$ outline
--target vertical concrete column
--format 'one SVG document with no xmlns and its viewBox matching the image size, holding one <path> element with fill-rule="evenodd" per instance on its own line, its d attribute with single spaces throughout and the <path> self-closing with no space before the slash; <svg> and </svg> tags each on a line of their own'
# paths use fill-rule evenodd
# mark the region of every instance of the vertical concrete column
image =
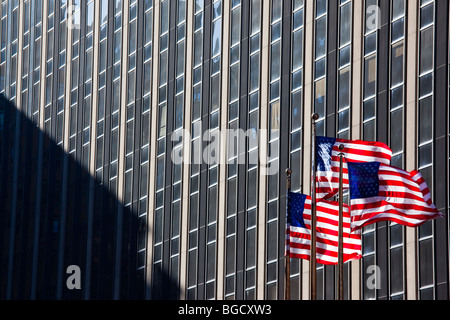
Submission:
<svg viewBox="0 0 450 320">
<path fill-rule="evenodd" d="M 44 125 L 45 117 L 45 96 L 46 76 L 47 72 L 46 68 L 47 54 L 47 47 L 48 13 L 48 3 L 43 1 L 41 48 L 43 48 L 41 56 L 40 93 L 40 101 L 38 125 L 41 131 L 39 138 L 38 168 L 37 179 L 36 201 L 34 229 L 33 254 L 31 286 L 31 291 L 30 298 L 35 300 L 37 288 L 36 289 L 38 263 L 39 259 L 38 255 L 40 226 L 40 215 L 42 174 L 43 152 L 43 142 L 45 129 Z M 21 22 L 19 29 L 19 51 L 20 55 L 19 66 L 19 74 L 21 74 L 22 58 L 22 50 L 23 46 L 22 39 L 23 31 Z M 20 1 L 20 22 L 29 17 L 23 17 L 23 1 Z M 17 91 L 19 94 L 18 98 L 21 99 L 21 75 L 18 80 Z"/>
<path fill-rule="evenodd" d="M 315 30 L 314 25 L 314 0 L 306 0 L 305 7 L 305 23 L 304 30 L 305 42 L 304 53 L 306 62 L 304 68 L 304 104 L 303 117 L 304 139 L 303 143 L 304 147 L 303 166 L 303 192 L 306 194 L 310 194 L 311 188 L 311 146 L 311 137 L 312 131 L 311 120 L 311 116 L 313 112 L 314 96 L 313 98 L 314 84 L 313 65 L 312 61 L 314 61 L 314 34 Z M 304 299 L 309 299 L 310 289 L 309 279 L 310 263 L 306 260 L 301 260 L 302 279 L 301 298 Z"/>
<path fill-rule="evenodd" d="M 361 116 L 362 104 L 362 70 L 363 48 L 363 30 L 365 23 L 363 20 L 364 14 L 364 5 L 363 1 L 353 1 L 353 39 L 352 62 L 352 98 L 351 139 L 356 140 L 361 139 L 362 125 Z M 361 260 L 351 261 L 349 266 L 351 271 L 350 272 L 351 291 L 349 299 L 354 300 L 361 300 Z"/>
<path fill-rule="evenodd" d="M 65 71 L 65 87 L 64 110 L 64 134 L 62 147 L 64 151 L 63 170 L 62 195 L 61 206 L 60 234 L 59 245 L 57 294 L 57 299 L 61 299 L 62 295 L 64 266 L 63 267 L 64 259 L 65 233 L 67 196 L 68 180 L 69 150 L 70 122 L 70 110 L 71 76 L 72 38 L 71 25 L 68 24 L 73 22 L 73 12 L 67 12 L 66 29 L 64 30 L 61 29 L 60 32 L 66 32 L 66 51 L 65 58 L 66 56 Z M 69 0 L 67 3 L 67 9 L 74 5 L 74 0 Z M 57 49 L 61 52 L 61 47 Z"/>
<path fill-rule="evenodd" d="M 147 264 L 146 274 L 147 290 L 146 299 L 152 299 L 152 281 L 153 259 L 153 226 L 155 202 L 155 194 L 156 158 L 157 134 L 158 95 L 159 81 L 157 76 L 159 69 L 159 47 L 160 13 L 160 0 L 155 0 L 153 8 L 153 35 L 152 72 L 153 72 L 152 79 L 151 114 L 151 118 L 150 153 L 150 167 L 149 174 L 148 203 L 149 203 L 147 223 L 148 223 L 147 244 Z"/>
<path fill-rule="evenodd" d="M 73 19 L 73 12 L 67 11 L 66 30 L 60 30 L 60 32 L 66 32 L 66 53 L 65 76 L 65 88 L 64 111 L 64 126 L 63 149 L 65 154 L 69 154 L 70 122 L 70 111 L 71 83 L 71 73 L 72 51 L 72 40 L 73 36 L 71 31 Z M 67 3 L 67 10 L 74 5 L 74 0 L 68 0 Z M 59 52 L 62 48 L 58 48 Z M 54 9 L 57 10 L 57 8 Z"/>
<path fill-rule="evenodd" d="M 17 66 L 16 89 L 16 106 L 21 106 L 21 99 L 22 83 L 21 78 L 22 80 L 22 61 L 23 57 L 22 55 L 23 49 L 22 51 L 23 45 L 23 31 L 24 9 L 24 5 L 23 0 L 19 1 L 19 7 L 18 12 L 19 10 L 18 29 L 18 33 Z M 45 34 L 44 32 L 41 34 Z"/>
<path fill-rule="evenodd" d="M 126 126 L 127 105 L 128 53 L 129 8 L 129 0 L 122 0 L 122 35 L 121 80 L 120 112 L 119 117 L 120 117 L 119 134 L 118 170 L 117 179 L 117 199 L 119 204 L 117 214 L 117 227 L 116 248 L 116 252 L 121 252 L 122 246 L 122 235 L 123 211 L 124 185 L 125 157 Z M 116 254 L 114 281 L 114 298 L 118 300 L 120 292 L 121 254 Z"/>
<path fill-rule="evenodd" d="M 94 35 L 93 56 L 92 97 L 91 117 L 90 132 L 90 158 L 89 171 L 92 177 L 95 177 L 95 167 L 97 131 L 98 107 L 98 91 L 99 81 L 98 77 L 99 59 L 99 39 L 100 17 L 100 2 L 96 1 L 94 3 L 94 30 L 93 37 Z"/>
<path fill-rule="evenodd" d="M 40 65 L 41 65 L 40 80 L 40 96 L 39 119 L 39 127 L 42 132 L 46 131 L 45 130 L 44 126 L 45 116 L 45 110 L 44 112 L 45 104 L 45 94 L 46 76 L 47 72 L 46 68 L 47 56 L 47 39 L 48 21 L 48 17 L 47 13 L 48 3 L 47 1 L 43 1 L 42 22 L 41 45 L 42 50 Z M 20 56 L 22 51 L 22 38 L 23 32 L 20 26 L 19 29 L 19 40 Z M 17 92 L 21 94 L 21 81 L 18 80 Z M 19 61 L 19 70 L 22 65 L 21 58 Z M 21 13 L 23 10 L 23 1 L 21 1 Z M 22 17 L 19 21 L 23 21 Z M 22 25 L 24 24 L 22 23 L 19 24 Z"/>
<path fill-rule="evenodd" d="M 221 54 L 222 58 L 221 106 L 220 113 L 221 122 L 220 123 L 220 130 L 221 134 L 220 138 L 219 169 L 220 174 L 218 190 L 219 198 L 219 206 L 217 222 L 218 235 L 217 238 L 217 298 L 220 300 L 224 298 L 225 260 L 225 236 L 226 214 L 227 170 L 227 137 L 226 135 L 228 123 L 228 112 L 229 60 L 230 34 L 230 16 L 231 0 L 223 0 L 222 29 L 222 50 Z"/>
<path fill-rule="evenodd" d="M 418 0 L 407 0 L 407 42 L 406 81 L 406 119 L 405 123 L 406 137 L 405 145 L 406 149 L 406 170 L 409 171 L 416 169 L 416 149 L 417 115 L 416 111 L 417 107 L 417 98 L 418 94 L 417 90 L 418 68 L 417 70 L 418 48 Z M 406 228 L 406 271 L 406 300 L 417 300 L 417 271 L 416 267 L 417 255 L 417 228 Z"/>
<path fill-rule="evenodd" d="M 260 166 L 259 175 L 259 198 L 257 224 L 257 265 L 261 267 L 257 269 L 256 284 L 256 296 L 259 301 L 265 299 L 265 270 L 266 244 L 266 219 L 267 197 L 267 180 L 266 167 L 268 159 L 268 135 L 267 131 L 268 127 L 269 75 L 269 67 L 261 68 L 261 85 L 260 92 L 261 96 L 260 109 L 260 117 L 259 158 Z M 271 1 L 262 1 L 262 25 L 261 32 L 262 36 L 261 49 L 261 66 L 269 66 L 270 48 L 270 31 Z"/>
<path fill-rule="evenodd" d="M 123 202 L 124 182 L 124 169 L 125 157 L 126 125 L 127 96 L 128 64 L 128 42 L 129 34 L 128 36 L 129 24 L 128 25 L 129 17 L 129 0 L 123 0 L 122 23 L 122 62 L 121 66 L 122 70 L 121 83 L 121 95 L 120 118 L 119 146 L 118 181 L 118 191 L 117 197 L 120 202 Z"/>
<path fill-rule="evenodd" d="M 183 136 L 183 173 L 182 202 L 181 231 L 180 271 L 180 300 L 186 300 L 187 278 L 187 263 L 189 247 L 188 246 L 189 224 L 188 226 L 190 207 L 190 170 L 191 146 L 190 135 L 188 136 Z M 195 1 L 187 1 L 186 16 L 186 54 L 185 67 L 187 72 L 185 78 L 185 97 L 184 120 L 184 131 L 191 134 L 192 102 L 192 78 L 190 70 L 192 70 L 193 60 L 193 38 L 194 30 L 193 25 L 194 9 Z"/>
<path fill-rule="evenodd" d="M 90 185 L 88 213 L 88 228 L 87 235 L 85 285 L 84 284 L 85 292 L 85 299 L 90 299 L 91 268 L 92 256 L 92 245 L 93 223 L 93 203 L 95 195 L 95 184 L 96 165 L 95 161 L 96 157 L 97 135 L 98 103 L 98 88 L 99 84 L 98 80 L 99 56 L 99 39 L 100 17 L 100 6 L 101 2 L 95 0 L 94 5 L 94 31 L 93 60 L 92 94 L 90 133 L 90 142 L 89 146 L 90 148 L 89 171 L 92 178 L 90 180 Z"/>
<path fill-rule="evenodd" d="M 12 280 L 14 264 L 14 250 L 15 246 L 14 231 L 16 224 L 16 218 L 17 186 L 15 184 L 13 193 L 12 202 L 11 218 L 9 242 L 9 256 L 7 268 L 8 268 L 8 278 L 6 286 L 6 299 L 11 299 L 12 291 Z M 26 113 L 26 105 L 23 109 L 21 105 L 21 75 L 22 57 L 23 37 L 21 36 L 23 33 L 23 1 L 20 1 L 19 5 L 18 34 L 17 64 L 16 93 L 16 98 L 15 103 L 18 109 L 24 110 Z M 19 149 L 18 147 L 19 143 L 20 125 L 20 120 L 19 113 L 17 113 L 16 120 L 17 121 L 15 139 L 14 170 L 14 181 L 17 181 L 17 174 L 19 162 L 18 153 Z M 5 73 L 6 74 L 4 95 L 9 96 L 10 74 L 8 68 Z M 6 52 L 7 52 L 6 64 L 4 65 L 10 67 L 10 39 L 9 39 Z M 11 23 L 12 18 L 8 16 L 7 28 L 10 35 Z M 7 10 L 12 6 L 11 2 L 6 5 Z"/>
</svg>

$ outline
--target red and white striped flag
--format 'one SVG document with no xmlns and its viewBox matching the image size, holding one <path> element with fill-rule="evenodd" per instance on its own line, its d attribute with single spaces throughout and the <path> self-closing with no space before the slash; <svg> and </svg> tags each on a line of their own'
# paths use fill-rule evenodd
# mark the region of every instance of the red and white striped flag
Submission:
<svg viewBox="0 0 450 320">
<path fill-rule="evenodd" d="M 347 161 L 358 162 L 372 162 L 376 161 L 385 164 L 389 164 L 392 156 L 392 150 L 386 144 L 378 142 L 372 142 L 357 140 L 348 140 L 325 137 L 317 137 L 316 140 L 316 193 L 317 201 L 330 198 L 337 194 L 339 189 L 339 180 L 340 162 L 339 155 L 341 151 L 344 155 L 343 170 L 343 190 L 349 189 L 348 180 L 348 176 Z M 339 146 L 344 144 L 344 150 L 340 151 Z"/>
<path fill-rule="evenodd" d="M 297 258 L 310 260 L 311 252 L 311 197 L 290 192 L 289 193 L 288 205 L 287 212 L 286 245 L 286 255 L 290 255 L 291 258 Z M 327 265 L 337 265 L 338 259 L 339 204 L 335 202 L 324 201 L 317 203 L 316 213 L 317 211 L 316 239 L 316 262 Z M 361 246 L 361 235 L 360 231 L 350 232 L 350 218 L 349 207 L 344 204 L 343 211 L 343 246 L 344 262 L 354 259 L 358 259 L 362 257 Z"/>
<path fill-rule="evenodd" d="M 432 202 L 429 190 L 420 172 L 414 171 L 410 173 L 404 170 L 394 167 L 376 162 L 370 163 L 352 163 L 348 162 L 351 204 L 351 213 L 352 219 L 351 226 L 352 230 L 357 230 L 370 224 L 382 221 L 392 221 L 405 226 L 416 227 L 427 221 L 444 216 L 436 208 Z"/>
</svg>

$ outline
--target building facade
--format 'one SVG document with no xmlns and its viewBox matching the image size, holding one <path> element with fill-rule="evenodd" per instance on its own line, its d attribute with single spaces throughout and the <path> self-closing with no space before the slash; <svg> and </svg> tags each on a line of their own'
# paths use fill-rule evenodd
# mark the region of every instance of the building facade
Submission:
<svg viewBox="0 0 450 320">
<path fill-rule="evenodd" d="M 0 93 L 7 97 L 0 110 L 1 148 L 1 209 L 0 299 L 284 299 L 284 243 L 286 195 L 286 168 L 292 168 L 292 191 L 311 192 L 311 113 L 318 113 L 317 135 L 385 142 L 393 151 L 392 165 L 411 171 L 420 169 L 431 190 L 434 203 L 446 217 L 412 229 L 388 221 L 363 228 L 363 258 L 345 264 L 344 290 L 346 299 L 449 299 L 450 249 L 449 245 L 450 179 L 450 99 L 450 61 L 449 2 L 441 0 L 87 0 L 1 0 Z M 291 259 L 291 299 L 309 299 L 309 261 Z M 336 298 L 336 267 L 317 264 L 318 299 Z M 77 265 L 81 273 L 81 289 L 69 290 L 67 267 Z M 372 286 L 373 270 L 378 270 L 376 285 Z"/>
</svg>

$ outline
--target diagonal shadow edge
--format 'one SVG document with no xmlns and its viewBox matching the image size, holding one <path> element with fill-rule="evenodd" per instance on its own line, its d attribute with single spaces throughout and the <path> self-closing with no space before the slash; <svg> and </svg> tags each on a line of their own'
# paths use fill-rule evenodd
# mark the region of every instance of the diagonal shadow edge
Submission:
<svg viewBox="0 0 450 320">
<path fill-rule="evenodd" d="M 138 213 L 121 203 L 113 192 L 108 189 L 109 178 L 102 177 L 103 182 L 89 173 L 81 163 L 80 152 L 76 154 L 77 159 L 67 153 L 45 132 L 41 130 L 25 115 L 4 97 L 0 95 L 0 224 L 1 231 L 0 252 L 0 299 L 43 299 L 47 300 L 58 299 L 66 300 L 75 299 L 144 299 L 149 289 L 153 299 L 176 299 L 180 296 L 178 284 L 170 276 L 168 271 L 155 266 L 153 273 L 153 283 L 145 283 L 145 268 L 138 268 L 138 264 L 146 265 L 145 251 L 139 250 L 146 239 L 153 235 L 146 220 L 139 219 Z M 66 271 L 70 265 L 80 266 L 81 290 L 67 288 L 67 282 L 70 275 Z"/>
</svg>

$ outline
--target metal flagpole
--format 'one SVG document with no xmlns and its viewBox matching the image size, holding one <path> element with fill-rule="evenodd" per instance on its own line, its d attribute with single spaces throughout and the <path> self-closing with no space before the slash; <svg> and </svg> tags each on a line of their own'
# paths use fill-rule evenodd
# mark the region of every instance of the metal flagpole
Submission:
<svg viewBox="0 0 450 320">
<path fill-rule="evenodd" d="M 285 260 L 285 300 L 290 300 L 290 253 L 286 255 Z M 286 194 L 286 210 L 288 210 L 289 193 L 291 189 L 291 178 L 292 170 L 290 169 L 286 169 L 286 177 L 287 175 L 286 186 L 287 191 Z"/>
<path fill-rule="evenodd" d="M 343 293 L 343 259 L 344 261 L 343 254 L 343 161 L 344 153 L 341 152 L 339 155 L 340 159 L 339 187 L 339 217 L 338 240 L 338 300 L 344 300 Z M 338 150 L 343 151 L 345 146 L 341 144 Z"/>
<path fill-rule="evenodd" d="M 315 113 L 312 116 L 312 124 L 311 147 L 311 166 L 312 170 L 311 181 L 311 197 L 312 201 L 311 220 L 311 242 L 310 271 L 310 300 L 316 300 L 316 287 L 317 281 L 316 258 L 316 198 L 316 166 L 315 162 L 316 138 L 316 122 L 319 118 L 319 114 Z"/>
</svg>

